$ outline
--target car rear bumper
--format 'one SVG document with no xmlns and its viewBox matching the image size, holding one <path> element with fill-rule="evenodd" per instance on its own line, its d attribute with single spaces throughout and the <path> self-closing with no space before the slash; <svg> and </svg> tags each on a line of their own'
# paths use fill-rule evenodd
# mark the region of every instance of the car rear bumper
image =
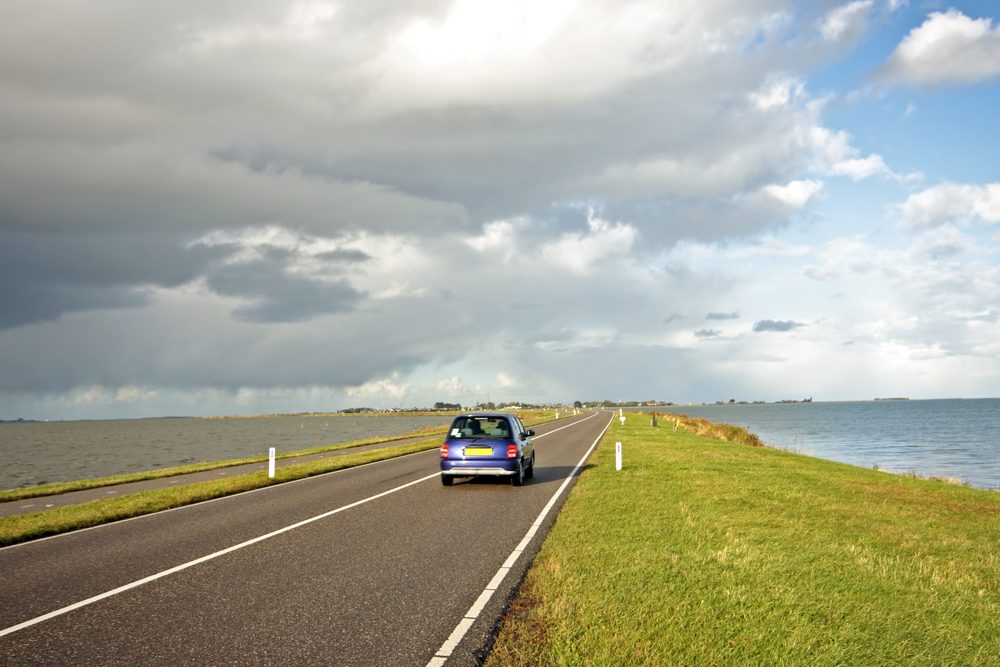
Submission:
<svg viewBox="0 0 1000 667">
<path fill-rule="evenodd" d="M 516 474 L 516 471 L 511 471 L 498 468 L 456 468 L 449 470 L 442 470 L 440 474 L 450 476 L 511 476 Z"/>
<path fill-rule="evenodd" d="M 445 460 L 441 462 L 441 474 L 453 476 L 511 476 L 517 473 L 517 459 L 511 459 L 489 465 L 485 465 L 479 461 Z"/>
</svg>

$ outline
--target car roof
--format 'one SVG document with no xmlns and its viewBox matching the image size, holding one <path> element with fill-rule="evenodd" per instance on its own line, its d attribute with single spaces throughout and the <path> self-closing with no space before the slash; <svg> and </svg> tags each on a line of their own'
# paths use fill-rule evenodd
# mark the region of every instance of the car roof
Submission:
<svg viewBox="0 0 1000 667">
<path fill-rule="evenodd" d="M 492 418 L 496 417 L 509 418 L 513 417 L 514 415 L 504 412 L 464 412 L 456 416 L 456 418 L 467 417 L 477 417 Z"/>
</svg>

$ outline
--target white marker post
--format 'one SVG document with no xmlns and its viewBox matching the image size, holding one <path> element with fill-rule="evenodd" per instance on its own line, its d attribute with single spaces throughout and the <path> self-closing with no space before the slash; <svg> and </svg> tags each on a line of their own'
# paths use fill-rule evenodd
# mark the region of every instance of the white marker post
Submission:
<svg viewBox="0 0 1000 667">
<path fill-rule="evenodd" d="M 616 470 L 621 472 L 622 466 L 622 442 L 616 442 Z"/>
<path fill-rule="evenodd" d="M 270 446 L 268 453 L 268 478 L 274 478 L 275 474 L 275 448 Z"/>
</svg>

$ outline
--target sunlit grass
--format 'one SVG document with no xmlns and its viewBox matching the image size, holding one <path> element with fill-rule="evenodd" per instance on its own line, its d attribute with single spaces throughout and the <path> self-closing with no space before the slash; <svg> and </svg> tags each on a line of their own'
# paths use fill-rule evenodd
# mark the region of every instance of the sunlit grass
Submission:
<svg viewBox="0 0 1000 667">
<path fill-rule="evenodd" d="M 827 665 L 942 664 L 998 664 L 1000 641 L 1000 495 L 988 491 L 878 472 L 761 447 L 748 447 L 698 436 L 662 417 L 653 429 L 648 415 L 631 414 L 623 428 L 616 421 L 571 494 L 508 613 L 488 665 L 623 664 L 668 665 L 792 664 Z M 623 441 L 624 468 L 614 471 L 614 441 Z"/>
</svg>

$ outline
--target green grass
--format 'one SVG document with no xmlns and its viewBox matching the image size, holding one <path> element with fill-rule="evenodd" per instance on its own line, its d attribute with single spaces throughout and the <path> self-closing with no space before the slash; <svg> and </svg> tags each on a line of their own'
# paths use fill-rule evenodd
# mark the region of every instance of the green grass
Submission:
<svg viewBox="0 0 1000 667">
<path fill-rule="evenodd" d="M 718 441 L 693 434 L 661 417 L 658 428 L 651 428 L 648 415 L 632 414 L 622 428 L 616 419 L 566 503 L 507 614 L 487 665 L 786 665 L 998 665 L 1000 659 L 1000 494 L 839 464 L 772 449 Z M 614 470 L 614 441 L 623 441 L 624 470 Z"/>
</svg>

